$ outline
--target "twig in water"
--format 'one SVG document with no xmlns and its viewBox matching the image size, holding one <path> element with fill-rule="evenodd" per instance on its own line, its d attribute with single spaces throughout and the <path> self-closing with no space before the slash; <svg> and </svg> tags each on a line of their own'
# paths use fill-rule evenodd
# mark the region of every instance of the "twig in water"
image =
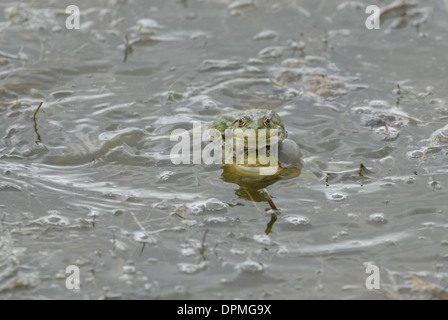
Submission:
<svg viewBox="0 0 448 320">
<path fill-rule="evenodd" d="M 131 214 L 136 223 L 142 231 L 146 231 L 144 227 L 142 225 L 138 220 L 134 213 L 132 211 Z"/>
<path fill-rule="evenodd" d="M 125 46 L 124 57 L 124 61 L 122 62 L 126 62 L 127 60 L 128 55 L 132 53 L 133 52 L 133 48 L 131 43 L 129 43 L 127 36 L 128 35 L 124 35 L 124 42 Z"/>
<path fill-rule="evenodd" d="M 41 102 L 34 114 L 34 126 L 35 132 L 37 136 L 37 138 L 38 140 L 34 142 L 37 144 L 40 142 L 41 142 L 41 138 L 38 132 L 37 125 L 37 117 L 36 119 L 37 114 L 39 111 L 43 103 L 44 102 Z"/>
<path fill-rule="evenodd" d="M 362 162 L 360 165 L 359 176 L 362 177 L 363 177 L 363 172 L 364 172 L 366 168 Z"/>
<path fill-rule="evenodd" d="M 175 215 L 182 219 L 183 220 L 187 219 L 179 214 L 180 213 L 186 210 L 186 204 L 184 203 L 181 207 L 176 210 L 177 211 L 172 214 Z"/>
<path fill-rule="evenodd" d="M 133 212 L 131 212 L 131 214 L 136 223 L 142 231 L 146 233 L 146 231 L 142 224 L 139 222 L 137 218 Z M 141 250 L 139 254 L 139 256 L 141 256 L 144 250 L 146 243 L 144 242 L 142 242 L 142 246 Z"/>
<path fill-rule="evenodd" d="M 271 197 L 266 189 L 264 187 L 263 191 L 265 194 L 267 200 L 272 209 L 278 211 L 278 209 L 274 203 Z"/>
<path fill-rule="evenodd" d="M 204 233 L 201 245 L 200 251 L 199 251 L 201 255 L 204 260 L 207 260 L 205 256 L 205 250 L 206 250 L 205 246 L 205 242 L 206 236 L 208 232 L 208 230 L 207 228 L 204 232 Z"/>
<path fill-rule="evenodd" d="M 256 202 L 246 187 L 243 186 L 243 188 L 246 193 L 254 205 L 257 209 L 257 210 L 261 211 L 257 205 Z"/>
</svg>

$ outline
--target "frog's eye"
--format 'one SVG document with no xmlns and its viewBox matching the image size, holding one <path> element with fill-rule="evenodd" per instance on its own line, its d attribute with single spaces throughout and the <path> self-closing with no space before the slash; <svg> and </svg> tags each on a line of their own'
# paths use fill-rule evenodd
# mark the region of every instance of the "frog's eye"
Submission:
<svg viewBox="0 0 448 320">
<path fill-rule="evenodd" d="M 247 121 L 247 120 L 246 118 L 242 118 L 238 120 L 239 126 L 242 127 L 246 125 Z"/>
<path fill-rule="evenodd" d="M 269 127 L 271 123 L 271 120 L 268 118 L 264 118 L 262 121 L 264 126 Z"/>
</svg>

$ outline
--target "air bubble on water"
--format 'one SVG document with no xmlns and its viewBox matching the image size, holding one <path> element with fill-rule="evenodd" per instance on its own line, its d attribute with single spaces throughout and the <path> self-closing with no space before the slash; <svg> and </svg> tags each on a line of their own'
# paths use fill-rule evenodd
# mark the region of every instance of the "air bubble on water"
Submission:
<svg viewBox="0 0 448 320">
<path fill-rule="evenodd" d="M 198 264 L 184 263 L 178 263 L 177 265 L 179 272 L 186 274 L 194 274 L 206 269 L 208 263 L 205 261 L 202 262 Z"/>
<path fill-rule="evenodd" d="M 370 214 L 368 218 L 368 222 L 376 224 L 383 224 L 387 222 L 387 221 L 386 217 L 384 213 L 372 213 L 374 214 Z"/>
<path fill-rule="evenodd" d="M 110 241 L 114 246 L 114 250 L 117 250 L 125 252 L 129 249 L 128 248 L 127 244 L 120 240 L 112 239 Z"/>
<path fill-rule="evenodd" d="M 294 225 L 308 225 L 310 224 L 310 220 L 308 217 L 299 215 L 287 215 L 289 216 L 285 216 L 284 219 L 287 223 Z"/>
<path fill-rule="evenodd" d="M 47 216 L 39 218 L 33 221 L 35 222 L 43 224 L 53 225 L 58 226 L 68 226 L 70 223 L 69 219 L 61 215 L 60 215 L 59 211 L 54 210 L 50 210 Z"/>
<path fill-rule="evenodd" d="M 157 240 L 156 238 L 152 236 L 147 234 L 147 232 L 143 231 L 136 231 L 135 233 L 134 231 L 133 237 L 134 241 L 141 243 L 149 244 L 153 245 L 157 244 Z"/>
<path fill-rule="evenodd" d="M 98 218 L 100 215 L 100 213 L 96 210 L 91 210 L 88 214 L 87 216 L 94 219 Z"/>
<path fill-rule="evenodd" d="M 231 250 L 230 248 L 230 253 L 234 255 L 242 255 L 246 253 L 246 250 L 241 248 L 232 248 Z"/>
<path fill-rule="evenodd" d="M 134 274 L 136 273 L 136 269 L 134 265 L 124 265 L 122 268 L 123 273 L 126 274 Z"/>
<path fill-rule="evenodd" d="M 169 202 L 165 200 L 163 200 L 163 201 L 155 203 L 152 206 L 153 208 L 161 210 L 173 210 L 177 207 L 174 204 Z"/>
<path fill-rule="evenodd" d="M 181 255 L 185 257 L 189 257 L 194 256 L 196 255 L 196 251 L 192 248 L 184 248 L 182 249 L 181 250 Z"/>
<path fill-rule="evenodd" d="M 424 152 L 421 150 L 412 150 L 414 151 L 410 151 L 406 153 L 406 157 L 409 159 L 419 159 L 423 156 Z"/>
<path fill-rule="evenodd" d="M 245 261 L 241 263 L 237 264 L 235 268 L 240 271 L 250 273 L 255 273 L 262 272 L 264 269 L 264 265 L 256 261 L 249 259 Z"/>
<path fill-rule="evenodd" d="M 261 244 L 266 245 L 275 245 L 276 243 L 272 241 L 268 235 L 264 234 L 260 234 L 258 235 L 254 235 L 253 238 L 255 241 Z"/>
<path fill-rule="evenodd" d="M 386 126 L 383 126 L 376 129 L 376 133 L 379 134 L 381 134 L 383 138 L 383 140 L 389 140 L 397 138 L 399 134 L 399 131 L 396 129 L 392 127 L 389 127 L 389 125 L 386 129 Z"/>
<path fill-rule="evenodd" d="M 329 200 L 338 201 L 342 201 L 346 199 L 347 198 L 347 194 L 343 192 L 328 192 L 327 191 L 326 196 Z"/>
<path fill-rule="evenodd" d="M 215 198 L 211 198 L 204 201 L 198 201 L 191 203 L 187 204 L 187 206 L 192 213 L 195 214 L 200 214 L 206 212 L 210 212 L 223 211 L 227 209 L 228 205 L 221 201 Z"/>
</svg>

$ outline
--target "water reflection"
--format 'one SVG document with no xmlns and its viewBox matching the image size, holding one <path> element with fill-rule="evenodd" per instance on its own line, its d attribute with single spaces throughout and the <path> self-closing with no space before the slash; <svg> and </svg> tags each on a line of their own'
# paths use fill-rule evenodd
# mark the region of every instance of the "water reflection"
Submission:
<svg viewBox="0 0 448 320">
<path fill-rule="evenodd" d="M 235 194 L 240 198 L 252 201 L 253 202 L 268 202 L 274 212 L 270 214 L 270 219 L 267 223 L 265 231 L 264 231 L 266 235 L 270 234 L 274 225 L 277 220 L 277 214 L 278 210 L 271 198 L 266 188 L 276 183 L 277 181 L 295 178 L 299 177 L 301 173 L 301 170 L 297 168 L 279 168 L 277 175 L 265 176 L 243 176 L 233 164 L 223 165 L 223 171 L 221 176 L 224 181 L 237 184 L 239 188 L 235 190 Z"/>
<path fill-rule="evenodd" d="M 262 202 L 267 201 L 266 195 L 263 192 L 264 189 L 272 185 L 278 181 L 295 178 L 300 176 L 301 170 L 297 168 L 280 168 L 279 173 L 272 176 L 243 176 L 237 170 L 234 165 L 224 165 L 222 174 L 221 176 L 223 180 L 230 183 L 235 183 L 241 187 L 235 190 L 235 194 L 240 198 L 256 202 Z"/>
</svg>

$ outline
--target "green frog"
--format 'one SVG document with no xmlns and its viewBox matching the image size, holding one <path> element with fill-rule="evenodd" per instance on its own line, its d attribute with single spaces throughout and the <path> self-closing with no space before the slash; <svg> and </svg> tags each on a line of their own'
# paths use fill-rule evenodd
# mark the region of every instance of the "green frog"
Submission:
<svg viewBox="0 0 448 320">
<path fill-rule="evenodd" d="M 238 154 L 234 151 L 233 158 L 233 163 L 226 163 L 223 167 L 222 178 L 224 181 L 238 184 L 241 188 L 235 191 L 239 197 L 254 201 L 266 201 L 266 197 L 261 190 L 271 185 L 280 180 L 295 178 L 300 176 L 302 166 L 300 150 L 296 142 L 287 138 L 288 134 L 281 118 L 275 111 L 264 109 L 251 109 L 223 114 L 213 121 L 210 128 L 215 130 L 221 134 L 220 141 L 225 149 L 225 139 L 229 134 L 236 140 L 248 137 L 256 138 L 257 142 L 261 129 L 265 129 L 264 133 L 266 138 L 264 145 L 258 145 L 256 150 L 251 149 L 245 142 L 244 147 L 244 152 L 241 156 L 245 156 L 244 163 L 238 163 Z M 259 157 L 259 150 L 260 146 L 270 156 L 276 156 L 276 165 L 272 166 L 264 164 L 260 164 Z M 247 160 L 248 156 L 252 151 L 257 159 L 256 164 L 249 164 Z M 277 153 L 271 152 L 275 146 Z"/>
<path fill-rule="evenodd" d="M 252 110 L 237 111 L 219 116 L 211 125 L 211 129 L 214 129 L 221 133 L 221 140 L 224 148 L 226 142 L 226 138 L 230 137 L 236 140 L 240 139 L 244 141 L 244 152 L 234 153 L 234 160 L 232 164 L 227 164 L 227 169 L 232 169 L 238 176 L 275 176 L 282 175 L 287 168 L 301 170 L 300 150 L 296 142 L 287 138 L 288 135 L 281 117 L 274 110 L 258 109 L 250 109 Z M 275 157 L 275 165 L 272 167 L 272 161 L 266 164 L 266 161 L 261 161 L 260 154 Z M 257 144 L 255 148 L 251 148 L 248 142 L 252 137 Z M 255 163 L 250 163 L 248 159 L 251 154 L 256 158 Z M 272 152 L 275 146 L 277 152 Z M 263 139 L 259 139 L 261 134 Z M 238 159 L 244 156 L 244 159 Z"/>
</svg>

